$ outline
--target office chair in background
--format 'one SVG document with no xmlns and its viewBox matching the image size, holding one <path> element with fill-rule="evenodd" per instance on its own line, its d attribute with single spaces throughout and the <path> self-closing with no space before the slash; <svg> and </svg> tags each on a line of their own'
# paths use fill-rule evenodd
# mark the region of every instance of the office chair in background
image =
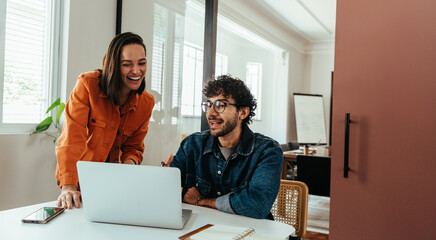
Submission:
<svg viewBox="0 0 436 240">
<path fill-rule="evenodd" d="M 288 162 L 287 165 L 287 178 L 289 178 L 293 180 L 295 180 L 296 176 L 296 171 L 295 173 L 294 166 L 292 164 Z M 293 150 L 291 149 L 290 148 L 290 142 L 285 144 L 280 144 L 281 147 L 283 152 Z M 289 174 L 290 171 L 290 177 L 288 176 Z M 289 168 L 289 172 L 288 170 Z"/>
<path fill-rule="evenodd" d="M 281 147 L 283 152 L 288 151 L 290 151 L 289 146 L 288 144 L 280 144 Z"/>
<path fill-rule="evenodd" d="M 299 149 L 299 145 L 298 142 L 291 142 L 291 141 L 286 144 L 280 144 L 283 152 L 288 151 L 296 150 Z M 290 173 L 290 176 L 286 178 L 294 180 L 297 178 L 297 165 L 294 163 L 288 162 L 287 165 L 289 169 L 288 173 Z"/>
<path fill-rule="evenodd" d="M 290 151 L 299 149 L 299 143 L 297 142 L 290 142 L 292 141 L 288 142 L 288 147 Z"/>
</svg>

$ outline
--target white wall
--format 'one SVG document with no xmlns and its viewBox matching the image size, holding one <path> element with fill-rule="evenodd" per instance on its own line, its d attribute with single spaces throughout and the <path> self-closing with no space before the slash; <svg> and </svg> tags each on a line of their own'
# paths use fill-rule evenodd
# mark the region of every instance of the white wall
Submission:
<svg viewBox="0 0 436 240">
<path fill-rule="evenodd" d="M 324 108 L 326 125 L 325 126 L 327 135 L 326 137 L 328 141 L 329 137 L 330 112 L 331 88 L 331 74 L 334 69 L 334 50 L 330 51 L 319 51 L 310 53 L 308 57 L 309 62 L 307 65 L 310 69 L 308 79 L 304 82 L 310 83 L 308 93 L 317 94 L 323 95 L 324 104 Z"/>
<path fill-rule="evenodd" d="M 1 154 L 0 163 L 0 210 L 2 210 L 56 199 L 58 191 L 56 189 L 55 176 L 56 160 L 54 150 L 54 145 L 52 139 L 44 134 L 30 136 L 27 134 L 10 134 L 6 135 L 0 135 L 0 150 Z"/>
<path fill-rule="evenodd" d="M 289 70 L 288 93 L 287 98 L 288 102 L 287 125 L 287 141 L 285 142 L 291 141 L 295 141 L 297 140 L 295 123 L 295 119 L 293 97 L 293 92 L 303 92 L 307 91 L 309 84 L 305 83 L 307 82 L 305 76 L 310 74 L 307 71 L 311 69 L 306 67 L 307 63 L 306 59 L 308 58 L 306 54 L 302 54 L 295 51 L 290 53 L 289 62 Z"/>
</svg>

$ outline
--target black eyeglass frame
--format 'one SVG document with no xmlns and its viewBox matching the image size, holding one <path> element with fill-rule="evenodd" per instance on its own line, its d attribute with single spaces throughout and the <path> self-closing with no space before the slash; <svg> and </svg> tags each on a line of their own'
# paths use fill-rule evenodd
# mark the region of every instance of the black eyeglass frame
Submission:
<svg viewBox="0 0 436 240">
<path fill-rule="evenodd" d="M 227 105 L 231 105 L 236 107 L 239 105 L 232 103 L 231 103 L 221 100 L 217 100 L 214 102 L 208 101 L 204 101 L 201 105 L 202 111 L 206 113 L 213 107 L 215 112 L 219 113 L 223 113 L 227 107 Z M 221 111 L 217 111 L 216 107 L 219 106 L 220 103 L 224 104 L 222 108 L 224 109 Z"/>
</svg>

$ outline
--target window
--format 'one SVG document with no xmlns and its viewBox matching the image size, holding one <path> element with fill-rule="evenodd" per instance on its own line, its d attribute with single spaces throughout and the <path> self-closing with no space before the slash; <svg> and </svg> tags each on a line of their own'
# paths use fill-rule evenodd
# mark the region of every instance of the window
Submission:
<svg viewBox="0 0 436 240">
<path fill-rule="evenodd" d="M 57 82 L 51 81 L 58 68 L 53 65 L 55 61 L 53 56 L 57 56 L 54 50 L 58 43 L 54 41 L 55 27 L 55 20 L 60 8 L 58 1 L 52 0 L 7 0 L 1 1 L 0 12 L 0 111 L 0 128 L 2 132 L 12 127 L 15 132 L 22 132 L 24 128 L 34 128 L 35 124 L 45 118 L 45 111 L 57 92 L 51 91 L 57 87 Z"/>
<path fill-rule="evenodd" d="M 256 99 L 258 104 L 257 105 L 257 109 L 255 110 L 255 114 L 256 114 L 254 119 L 259 120 L 261 119 L 261 96 L 262 74 L 262 63 L 249 62 L 247 63 L 246 78 L 246 83 L 249 88 Z"/>
<path fill-rule="evenodd" d="M 181 15 L 173 9 L 168 8 L 156 3 L 154 5 L 154 25 L 151 86 L 151 92 L 155 97 L 156 103 L 153 114 L 153 121 L 162 124 L 177 124 L 180 117 L 197 117 L 201 116 L 202 89 L 203 87 L 203 48 L 193 43 L 194 37 L 192 32 L 199 33 L 193 29 L 201 28 L 198 23 L 200 19 L 198 12 L 204 12 L 204 10 L 197 6 L 192 2 L 188 0 L 185 15 Z M 216 54 L 216 75 L 227 74 L 227 56 L 220 54 Z M 185 39 L 190 37 L 190 42 Z"/>
<path fill-rule="evenodd" d="M 203 90 L 203 49 L 187 42 L 185 42 L 183 56 L 183 72 L 182 85 L 181 108 L 181 112 L 182 116 L 201 116 L 202 88 Z M 227 73 L 227 56 L 217 53 L 216 55 L 215 76 L 218 76 Z"/>
<path fill-rule="evenodd" d="M 226 56 L 222 54 L 216 53 L 215 71 L 215 76 L 217 76 L 224 75 L 228 73 L 227 66 L 228 68 L 228 63 L 227 56 Z"/>
<path fill-rule="evenodd" d="M 179 101 L 179 88 L 181 64 L 181 54 L 183 43 L 184 17 L 178 13 L 159 4 L 154 4 L 154 25 L 152 59 L 151 92 L 155 97 L 156 102 L 152 117 L 152 121 L 162 124 L 177 124 L 178 109 Z"/>
<path fill-rule="evenodd" d="M 202 49 L 189 44 L 185 42 L 184 48 L 183 67 L 182 89 L 181 102 L 181 116 L 201 116 L 202 89 L 203 77 L 203 53 Z"/>
</svg>

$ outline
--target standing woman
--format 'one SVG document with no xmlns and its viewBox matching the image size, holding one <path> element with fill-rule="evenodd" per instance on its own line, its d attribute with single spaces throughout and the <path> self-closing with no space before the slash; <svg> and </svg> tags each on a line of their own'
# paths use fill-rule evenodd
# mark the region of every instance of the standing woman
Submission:
<svg viewBox="0 0 436 240">
<path fill-rule="evenodd" d="M 103 59 L 102 69 L 81 74 L 66 105 L 65 112 L 66 119 L 63 130 L 56 148 L 57 162 L 56 175 L 57 185 L 62 190 L 57 202 L 58 206 L 70 209 L 74 206 L 80 208 L 81 204 L 80 191 L 76 166 L 77 161 L 91 161 L 130 164 L 138 164 L 142 162 L 144 147 L 144 139 L 147 133 L 150 119 L 155 102 L 153 96 L 145 90 L 145 76 L 147 69 L 146 48 L 141 37 L 129 32 L 118 35 L 112 40 Z"/>
</svg>

